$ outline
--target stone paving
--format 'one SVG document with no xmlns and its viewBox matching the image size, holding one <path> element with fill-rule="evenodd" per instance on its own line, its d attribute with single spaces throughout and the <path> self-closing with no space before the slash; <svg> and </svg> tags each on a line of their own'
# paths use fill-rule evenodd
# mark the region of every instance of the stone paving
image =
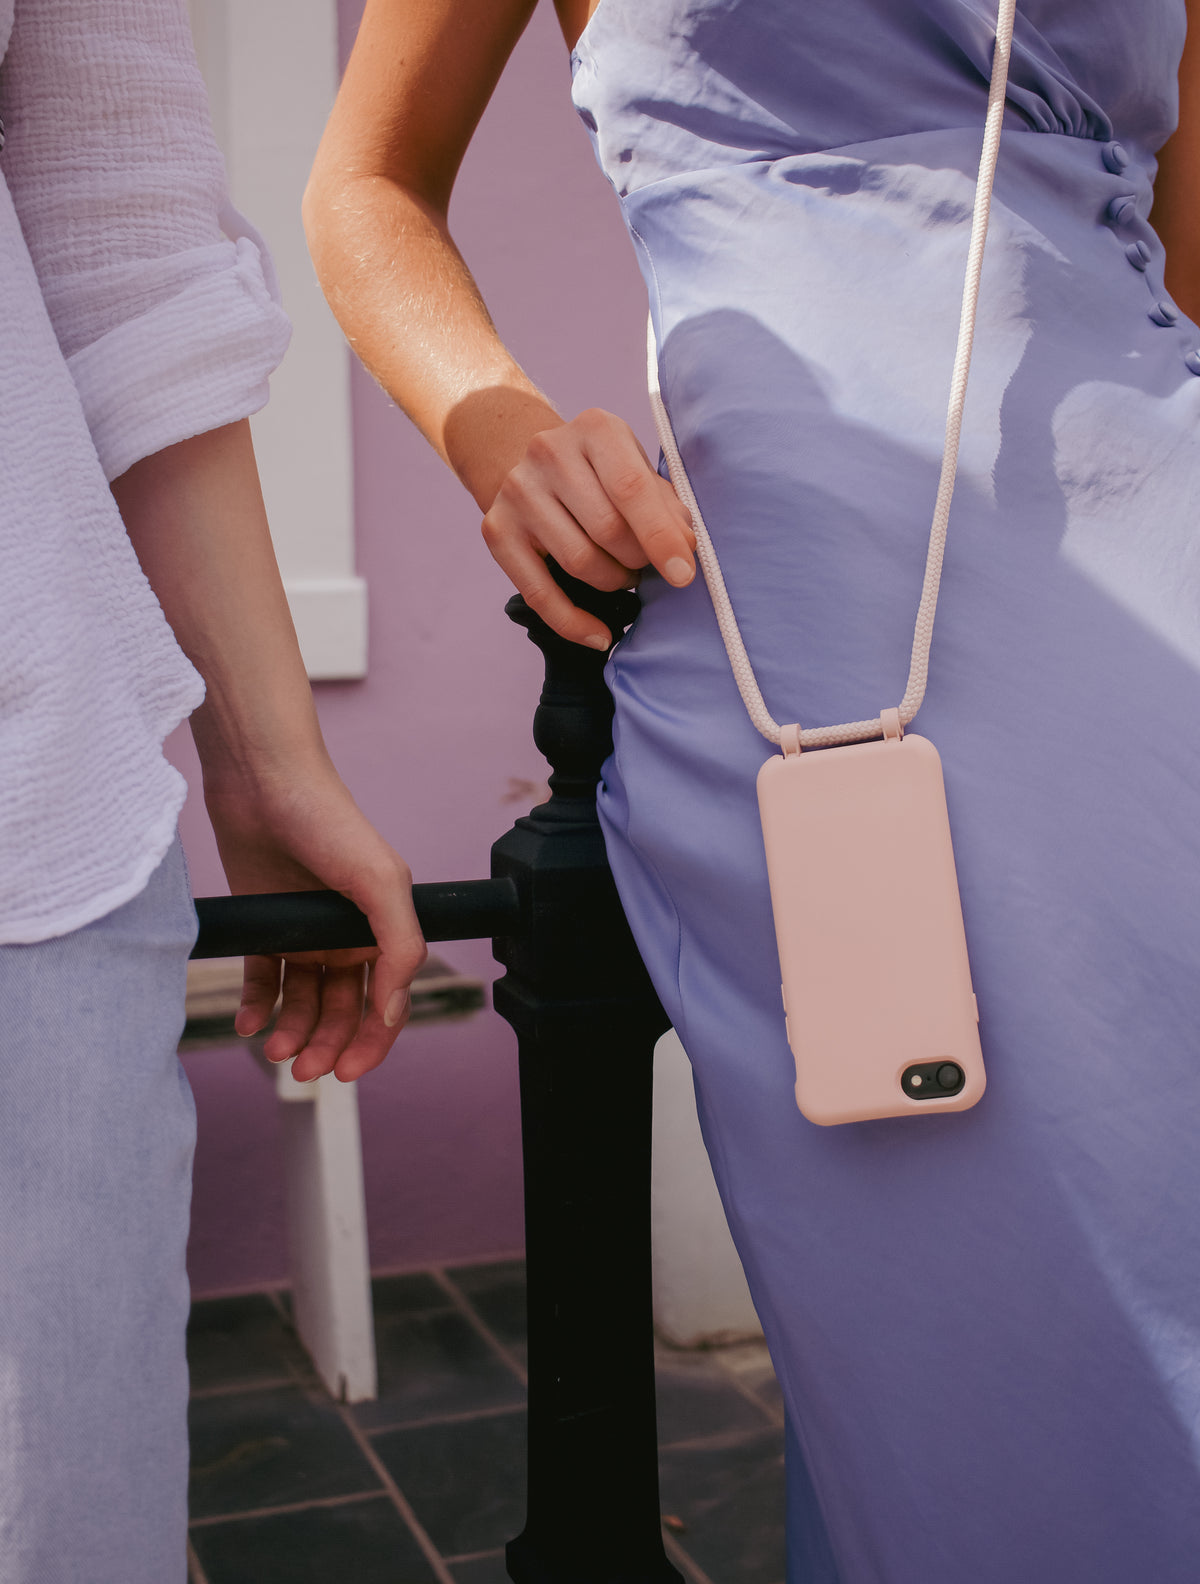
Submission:
<svg viewBox="0 0 1200 1584">
<path fill-rule="evenodd" d="M 191 1584 L 504 1584 L 503 1544 L 521 1529 L 524 1516 L 524 1284 L 521 1264 L 508 1262 L 379 1278 L 373 1283 L 380 1382 L 378 1400 L 350 1407 L 333 1401 L 322 1387 L 290 1326 L 286 1292 L 197 1301 L 190 1326 L 192 1483 L 189 1558 Z M 690 1584 L 781 1584 L 783 1577 L 783 1430 L 779 1390 L 761 1342 L 699 1352 L 658 1351 L 658 1404 L 662 1505 L 667 1552 Z"/>
</svg>

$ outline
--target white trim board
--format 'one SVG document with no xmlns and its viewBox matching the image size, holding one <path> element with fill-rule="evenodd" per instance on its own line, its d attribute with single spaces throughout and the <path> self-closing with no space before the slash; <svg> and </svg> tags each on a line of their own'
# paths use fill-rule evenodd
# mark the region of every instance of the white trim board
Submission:
<svg viewBox="0 0 1200 1584">
<path fill-rule="evenodd" d="M 199 62 L 208 87 L 216 137 L 225 157 L 232 201 L 262 233 L 270 248 L 295 333 L 286 358 L 272 379 L 270 404 L 251 421 L 272 534 L 308 673 L 314 679 L 354 679 L 367 673 L 367 587 L 355 570 L 349 352 L 315 278 L 303 233 L 300 206 L 311 163 L 337 89 L 337 0 L 187 0 Z"/>
<path fill-rule="evenodd" d="M 365 677 L 367 669 L 367 589 L 362 577 L 286 579 L 285 586 L 305 665 L 310 679 L 349 680 Z"/>
</svg>

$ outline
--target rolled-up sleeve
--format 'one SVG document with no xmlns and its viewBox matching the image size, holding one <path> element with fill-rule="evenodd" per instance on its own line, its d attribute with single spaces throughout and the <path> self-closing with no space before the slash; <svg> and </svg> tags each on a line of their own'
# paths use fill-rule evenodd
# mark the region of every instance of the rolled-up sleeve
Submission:
<svg viewBox="0 0 1200 1584">
<path fill-rule="evenodd" d="M 259 235 L 231 208 L 182 0 L 16 0 L 13 31 L 0 73 L 0 103 L 7 135 L 0 167 L 9 187 L 60 346 L 75 382 L 97 452 L 110 481 L 140 458 L 173 443 L 246 416 L 266 404 L 268 376 L 283 356 L 290 334 L 270 261 Z"/>
</svg>

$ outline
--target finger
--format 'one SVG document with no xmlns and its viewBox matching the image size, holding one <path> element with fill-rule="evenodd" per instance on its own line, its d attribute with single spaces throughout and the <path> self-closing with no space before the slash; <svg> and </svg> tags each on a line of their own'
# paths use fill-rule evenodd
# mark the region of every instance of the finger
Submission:
<svg viewBox="0 0 1200 1584">
<path fill-rule="evenodd" d="M 514 511 L 519 524 L 535 542 L 573 576 L 605 590 L 627 586 L 629 572 L 647 565 L 648 559 L 635 534 L 605 492 L 583 447 L 584 434 L 596 425 L 628 429 L 620 420 L 599 411 L 583 415 L 573 424 L 534 435 L 527 446 L 525 457 L 505 482 L 498 499 Z M 644 453 L 640 453 L 644 466 L 650 467 Z"/>
<path fill-rule="evenodd" d="M 485 518 L 485 537 L 492 555 L 528 604 L 550 628 L 564 638 L 605 652 L 612 644 L 611 632 L 597 618 L 576 606 L 554 580 L 543 559 L 526 539 L 513 534 L 497 538 L 489 536 Z"/>
<path fill-rule="evenodd" d="M 607 592 L 629 586 L 632 571 L 594 541 L 557 496 L 544 476 L 532 482 L 516 483 L 514 474 L 508 479 L 484 521 L 483 534 L 491 552 L 499 561 L 506 544 L 531 547 L 540 557 L 551 556 L 569 575 Z M 577 458 L 578 467 L 590 477 L 597 503 L 597 515 L 611 518 L 613 513 L 588 464 Z M 627 536 L 638 565 L 646 565 L 646 558 L 631 533 Z M 576 494 L 583 493 L 576 480 Z"/>
<path fill-rule="evenodd" d="M 602 584 L 563 560 L 559 549 L 543 544 L 556 561 L 573 575 L 598 587 L 610 588 L 630 585 L 630 575 L 648 564 L 648 557 L 632 529 L 609 498 L 592 468 L 588 468 L 564 470 L 564 475 L 557 484 L 558 498 L 569 520 L 625 574 L 624 583 L 607 582 Z"/>
<path fill-rule="evenodd" d="M 277 1063 L 288 1060 L 304 1047 L 316 1025 L 320 1012 L 323 969 L 320 965 L 286 962 L 284 969 L 282 1002 L 275 1029 L 262 1048 L 267 1059 Z"/>
<path fill-rule="evenodd" d="M 406 990 L 402 992 L 402 1001 L 396 1010 L 396 1022 L 389 1026 L 383 1022 L 370 999 L 358 1034 L 338 1059 L 334 1069 L 335 1076 L 342 1082 L 352 1082 L 381 1064 L 411 1015 L 411 992 Z"/>
<path fill-rule="evenodd" d="M 379 955 L 371 965 L 367 988 L 368 1005 L 386 1029 L 397 1030 L 414 976 L 427 959 L 428 951 L 413 905 L 411 871 L 397 853 L 389 864 L 376 863 L 354 883 L 353 899 L 367 916 L 379 948 Z"/>
<path fill-rule="evenodd" d="M 239 1009 L 235 1017 L 235 1030 L 238 1035 L 248 1037 L 260 1032 L 269 1020 L 278 998 L 282 965 L 280 959 L 273 957 L 253 956 L 244 958 L 243 983 Z"/>
<path fill-rule="evenodd" d="M 601 590 L 612 591 L 628 586 L 632 570 L 645 565 L 647 559 L 636 539 L 609 502 L 590 467 L 578 456 L 575 469 L 564 469 L 562 478 L 553 480 L 553 490 L 569 491 L 592 512 L 589 523 L 584 524 L 542 480 L 536 488 L 511 487 L 497 504 L 500 520 L 513 537 L 531 542 L 535 550 L 552 557 L 568 574 Z M 593 537 L 593 525 L 597 533 L 614 538 L 622 533 L 633 564 L 625 564 Z"/>
<path fill-rule="evenodd" d="M 689 514 L 668 483 L 654 471 L 632 432 L 622 425 L 592 424 L 583 430 L 585 451 L 608 498 L 630 527 L 649 560 L 668 582 L 683 587 L 695 576 L 694 539 Z"/>
<path fill-rule="evenodd" d="M 411 981 L 429 954 L 413 907 L 411 871 L 398 854 L 392 852 L 388 862 L 375 861 L 346 887 L 347 893 L 367 915 L 380 950 L 370 967 L 367 982 L 367 1003 L 358 1031 L 338 1058 L 334 1070 L 340 1081 L 352 1081 L 381 1063 L 408 1019 L 411 1009 Z"/>
<path fill-rule="evenodd" d="M 321 983 L 320 1011 L 310 1036 L 293 1063 L 292 1073 L 297 1082 L 309 1082 L 333 1070 L 336 1061 L 357 1034 L 362 1019 L 366 974 L 362 965 L 352 967 L 326 968 Z"/>
</svg>

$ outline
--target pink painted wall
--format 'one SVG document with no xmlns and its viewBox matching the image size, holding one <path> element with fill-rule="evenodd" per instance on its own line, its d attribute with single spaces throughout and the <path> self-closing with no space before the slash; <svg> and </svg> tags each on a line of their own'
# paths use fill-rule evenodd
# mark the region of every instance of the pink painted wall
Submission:
<svg viewBox="0 0 1200 1584">
<path fill-rule="evenodd" d="M 547 770 L 530 737 L 540 680 L 540 656 L 501 611 L 511 589 L 482 546 L 474 503 L 392 404 L 356 366 L 353 384 L 358 565 L 370 588 L 370 672 L 363 683 L 316 685 L 321 720 L 333 755 L 362 807 L 410 862 L 417 881 L 485 876 L 490 844 L 530 803 Z M 567 415 L 594 404 L 619 412 L 651 439 L 642 380 L 645 295 L 613 200 L 569 103 L 569 60 L 550 5 L 541 5 L 467 154 L 451 214 L 455 237 L 476 275 L 502 334 L 535 379 Z M 385 1066 L 360 1084 L 372 1262 L 377 1270 L 498 1256 L 520 1248 L 522 1232 L 515 1040 L 490 1008 L 469 1021 L 407 1030 Z M 219 1049 L 187 1058 L 200 1118 L 191 1263 L 195 1291 L 214 1292 L 281 1279 L 285 1274 L 276 1117 L 271 1082 L 243 1052 Z M 197 794 L 184 811 L 183 829 L 197 895 L 225 890 Z M 497 971 L 486 942 L 438 946 L 439 956 L 489 981 Z M 363 0 L 339 0 L 343 61 L 353 41 Z M 197 786 L 194 757 L 185 732 L 172 741 L 173 756 Z"/>
</svg>

